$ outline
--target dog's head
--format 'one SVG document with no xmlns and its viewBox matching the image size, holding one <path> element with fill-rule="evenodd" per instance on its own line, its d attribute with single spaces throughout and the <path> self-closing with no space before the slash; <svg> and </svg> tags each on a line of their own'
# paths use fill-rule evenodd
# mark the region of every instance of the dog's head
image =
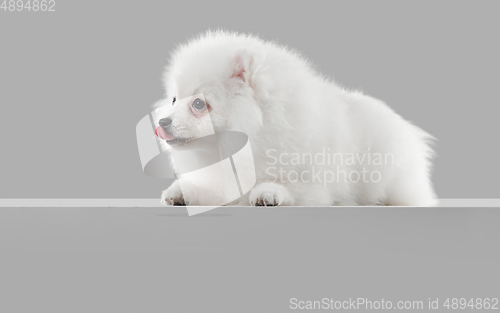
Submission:
<svg viewBox="0 0 500 313">
<path fill-rule="evenodd" d="M 252 44 L 257 39 L 241 35 L 232 35 L 221 33 L 210 33 L 183 46 L 172 55 L 170 63 L 165 72 L 164 79 L 167 96 L 165 102 L 169 103 L 161 113 L 157 121 L 157 134 L 173 146 L 207 135 L 211 131 L 234 130 L 241 131 L 249 135 L 258 130 L 262 125 L 262 113 L 259 98 L 261 94 L 259 87 L 259 57 L 252 48 Z"/>
</svg>

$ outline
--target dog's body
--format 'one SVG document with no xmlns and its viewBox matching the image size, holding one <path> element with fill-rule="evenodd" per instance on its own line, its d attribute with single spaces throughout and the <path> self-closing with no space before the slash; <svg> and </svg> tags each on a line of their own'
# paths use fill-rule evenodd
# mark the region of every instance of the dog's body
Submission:
<svg viewBox="0 0 500 313">
<path fill-rule="evenodd" d="M 382 102 L 358 92 L 348 91 L 327 80 L 313 70 L 310 64 L 293 51 L 251 36 L 221 32 L 210 32 L 205 35 L 182 46 L 172 55 L 171 62 L 165 73 L 165 83 L 169 101 L 202 93 L 206 99 L 206 109 L 215 131 L 230 130 L 241 131 L 249 136 L 254 158 L 257 183 L 251 191 L 231 204 L 235 205 L 268 204 L 316 206 L 326 205 L 407 205 L 430 206 L 437 203 L 430 178 L 432 150 L 429 146 L 432 137 L 403 119 Z M 171 117 L 166 139 L 179 138 L 191 138 L 207 125 L 199 111 L 174 105 L 167 115 Z M 162 198 L 167 205 L 183 201 L 179 183 L 175 183 L 162 193 Z M 200 199 L 196 205 L 209 204 Z M 362 175 L 372 177 L 361 180 Z M 172 144 L 172 149 L 178 149 L 177 145 Z"/>
</svg>

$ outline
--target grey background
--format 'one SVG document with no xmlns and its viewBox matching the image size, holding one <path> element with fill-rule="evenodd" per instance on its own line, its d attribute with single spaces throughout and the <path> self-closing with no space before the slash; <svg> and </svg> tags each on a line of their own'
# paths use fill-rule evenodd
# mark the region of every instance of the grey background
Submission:
<svg viewBox="0 0 500 313">
<path fill-rule="evenodd" d="M 184 208 L 0 208 L 0 313 L 110 313 L 253 312 L 295 312 L 289 308 L 290 297 L 305 300 L 367 298 L 373 301 L 423 301 L 426 306 L 429 298 L 439 298 L 442 305 L 446 298 L 500 298 L 500 251 L 497 246 L 500 239 L 500 210 L 496 208 L 398 208 L 390 207 L 368 208 L 219 208 L 204 214 L 188 218 Z M 467 310 L 458 312 L 498 312 L 498 310 Z M 430 312 L 426 307 L 412 312 Z M 447 312 L 442 306 L 436 312 Z"/>
<path fill-rule="evenodd" d="M 143 176 L 136 145 L 135 124 L 150 111 L 150 104 L 163 95 L 160 77 L 170 51 L 179 43 L 209 28 L 219 28 L 256 33 L 298 49 L 314 62 L 320 70 L 345 86 L 362 90 L 385 101 L 398 112 L 438 138 L 434 180 L 440 198 L 498 198 L 499 151 L 497 139 L 500 128 L 498 123 L 499 49 L 498 32 L 500 26 L 498 1 L 336 1 L 314 2 L 267 1 L 263 3 L 250 2 L 122 1 L 57 1 L 56 13 L 0 12 L 0 79 L 1 197 L 48 198 L 155 198 L 170 182 Z"/>
</svg>

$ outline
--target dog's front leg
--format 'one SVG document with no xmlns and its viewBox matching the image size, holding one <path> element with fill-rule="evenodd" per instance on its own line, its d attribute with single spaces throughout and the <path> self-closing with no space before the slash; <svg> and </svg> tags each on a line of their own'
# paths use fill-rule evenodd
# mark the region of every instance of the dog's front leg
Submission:
<svg viewBox="0 0 500 313">
<path fill-rule="evenodd" d="M 257 206 L 264 206 L 293 205 L 296 201 L 289 191 L 285 186 L 277 183 L 268 182 L 264 182 L 254 187 L 250 192 L 249 199 L 250 205 Z"/>
<path fill-rule="evenodd" d="M 177 180 L 173 182 L 171 186 L 162 192 L 161 197 L 161 203 L 167 206 L 180 205 L 185 205 L 185 203 L 179 182 Z"/>
</svg>

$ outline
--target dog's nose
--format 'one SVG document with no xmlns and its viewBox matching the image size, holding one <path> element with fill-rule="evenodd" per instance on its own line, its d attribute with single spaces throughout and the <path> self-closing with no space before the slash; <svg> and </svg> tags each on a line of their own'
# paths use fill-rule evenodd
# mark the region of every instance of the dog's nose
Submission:
<svg viewBox="0 0 500 313">
<path fill-rule="evenodd" d="M 163 118 L 159 120 L 159 125 L 164 128 L 168 127 L 172 122 L 172 119 L 170 118 Z"/>
</svg>

